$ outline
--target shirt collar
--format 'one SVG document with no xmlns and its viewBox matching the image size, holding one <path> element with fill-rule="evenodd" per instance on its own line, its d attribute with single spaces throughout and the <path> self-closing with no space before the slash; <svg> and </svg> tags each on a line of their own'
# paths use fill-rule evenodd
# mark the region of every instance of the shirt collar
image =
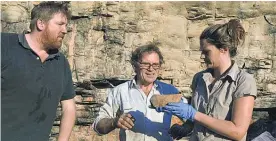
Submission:
<svg viewBox="0 0 276 141">
<path fill-rule="evenodd" d="M 208 68 L 208 70 L 207 68 L 204 72 L 203 70 L 203 78 L 205 82 L 210 82 L 212 78 L 213 69 Z"/>
<path fill-rule="evenodd" d="M 132 88 L 137 87 L 136 80 L 135 81 L 136 75 L 131 81 L 129 87 L 130 88 Z"/>
<path fill-rule="evenodd" d="M 234 62 L 236 61 L 232 61 L 232 65 L 233 64 L 226 74 L 225 74 L 219 79 L 223 79 L 230 78 L 233 80 L 231 81 L 236 81 L 238 73 L 239 73 L 239 69 L 236 63 Z M 203 78 L 206 83 L 206 81 L 210 81 L 210 80 L 212 77 L 213 69 L 207 68 L 209 69 L 206 69 L 203 73 Z"/>
<path fill-rule="evenodd" d="M 23 46 L 21 47 L 24 47 L 26 49 L 32 50 L 29 45 L 26 39 L 25 33 L 26 34 L 31 33 L 28 31 L 24 30 L 22 34 L 18 34 L 19 43 Z M 60 56 L 60 52 L 57 50 L 51 50 L 53 51 L 49 51 L 49 58 L 48 56 L 49 60 L 51 58 L 55 58 Z"/>
<path fill-rule="evenodd" d="M 31 49 L 28 43 L 27 42 L 25 35 L 26 34 L 30 33 L 27 31 L 23 31 L 23 33 L 22 34 L 18 34 L 19 43 L 23 46 L 21 47 L 23 47 L 27 49 L 30 49 L 31 51 Z"/>
<path fill-rule="evenodd" d="M 236 81 L 238 73 L 239 73 L 239 69 L 237 64 L 233 61 L 232 60 L 233 64 L 232 67 L 230 69 L 227 74 L 226 74 L 221 78 L 223 79 L 227 77 L 228 76 L 234 81 Z"/>
</svg>

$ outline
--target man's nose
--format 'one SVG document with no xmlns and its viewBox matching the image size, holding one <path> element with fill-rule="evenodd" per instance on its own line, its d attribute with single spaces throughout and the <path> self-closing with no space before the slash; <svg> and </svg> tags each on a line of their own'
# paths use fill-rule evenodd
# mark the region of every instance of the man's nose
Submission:
<svg viewBox="0 0 276 141">
<path fill-rule="evenodd" d="M 153 71 L 154 70 L 153 65 L 150 65 L 148 69 L 149 70 Z"/>
<path fill-rule="evenodd" d="M 65 25 L 66 26 L 62 26 L 62 33 L 66 34 L 67 32 L 67 26 Z"/>
</svg>

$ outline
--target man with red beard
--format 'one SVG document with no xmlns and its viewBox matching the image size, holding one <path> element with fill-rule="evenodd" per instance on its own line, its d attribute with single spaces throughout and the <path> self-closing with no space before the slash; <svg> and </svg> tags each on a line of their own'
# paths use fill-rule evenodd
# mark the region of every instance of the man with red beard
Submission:
<svg viewBox="0 0 276 141">
<path fill-rule="evenodd" d="M 1 33 L 1 58 L 1 108 L 2 113 L 1 120 L 1 140 L 6 141 L 48 141 L 51 129 L 56 116 L 56 112 L 59 102 L 61 102 L 62 110 L 62 116 L 59 134 L 58 141 L 68 141 L 75 121 L 75 103 L 73 99 L 75 95 L 73 87 L 72 78 L 68 62 L 64 55 L 57 50 L 61 47 L 63 38 L 67 32 L 66 26 L 71 13 L 68 9 L 68 2 L 42 2 L 33 8 L 31 14 L 30 33 L 17 34 L 9 33 Z"/>
<path fill-rule="evenodd" d="M 131 62 L 132 65 L 136 74 L 136 76 L 131 80 L 119 85 L 112 89 L 109 93 L 105 104 L 100 108 L 99 115 L 95 120 L 92 126 L 96 132 L 100 135 L 107 134 L 116 128 L 120 128 L 120 141 L 168 141 L 172 140 L 168 132 L 170 128 L 171 120 L 172 115 L 167 113 L 159 113 L 155 111 L 155 109 L 150 108 L 150 98 L 155 94 L 177 94 L 180 92 L 173 86 L 156 80 L 162 64 L 164 63 L 162 54 L 157 46 L 159 44 L 149 44 L 138 48 L 132 53 Z"/>
</svg>

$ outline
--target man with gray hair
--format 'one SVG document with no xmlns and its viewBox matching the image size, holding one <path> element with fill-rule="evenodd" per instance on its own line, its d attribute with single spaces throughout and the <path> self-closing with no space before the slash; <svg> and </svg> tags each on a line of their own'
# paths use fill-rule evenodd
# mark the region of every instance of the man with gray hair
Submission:
<svg viewBox="0 0 276 141">
<path fill-rule="evenodd" d="M 160 70 L 161 66 L 164 62 L 163 57 L 156 43 L 152 43 L 138 48 L 132 53 L 131 59 L 131 63 L 136 75 L 133 79 L 117 86 L 110 91 L 109 90 L 108 96 L 106 102 L 100 109 L 98 117 L 95 120 L 92 126 L 96 132 L 100 135 L 107 134 L 116 128 L 120 128 L 120 141 L 168 141 L 172 140 L 168 132 L 170 128 L 171 120 L 172 115 L 167 113 L 158 113 L 154 108 L 150 108 L 150 99 L 153 95 L 157 94 L 161 95 L 172 94 L 177 94 L 180 92 L 173 86 L 156 80 Z"/>
<path fill-rule="evenodd" d="M 64 55 L 57 50 L 61 47 L 63 38 L 67 32 L 66 28 L 70 13 L 67 6 L 68 2 L 52 2 L 42 2 L 33 8 L 31 14 L 30 33 L 17 34 L 11 33 L 1 33 L 1 98 L 2 108 L 1 125 L 2 123 L 1 138 L 4 141 L 48 141 L 50 132 L 56 117 L 56 112 L 59 102 L 61 102 L 62 110 L 62 114 L 61 125 L 59 133 L 58 141 L 68 141 L 75 121 L 75 103 L 73 99 L 75 95 L 73 86 L 71 73 L 68 62 Z"/>
</svg>

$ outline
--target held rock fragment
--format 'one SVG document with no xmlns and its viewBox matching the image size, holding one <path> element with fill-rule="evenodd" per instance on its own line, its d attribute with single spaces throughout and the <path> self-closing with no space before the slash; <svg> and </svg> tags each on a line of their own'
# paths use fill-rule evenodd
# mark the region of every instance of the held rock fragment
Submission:
<svg viewBox="0 0 276 141">
<path fill-rule="evenodd" d="M 150 100 L 152 107 L 162 107 L 168 104 L 168 103 L 179 102 L 180 102 L 182 95 L 183 94 L 170 94 L 168 95 L 153 95 Z"/>
</svg>

